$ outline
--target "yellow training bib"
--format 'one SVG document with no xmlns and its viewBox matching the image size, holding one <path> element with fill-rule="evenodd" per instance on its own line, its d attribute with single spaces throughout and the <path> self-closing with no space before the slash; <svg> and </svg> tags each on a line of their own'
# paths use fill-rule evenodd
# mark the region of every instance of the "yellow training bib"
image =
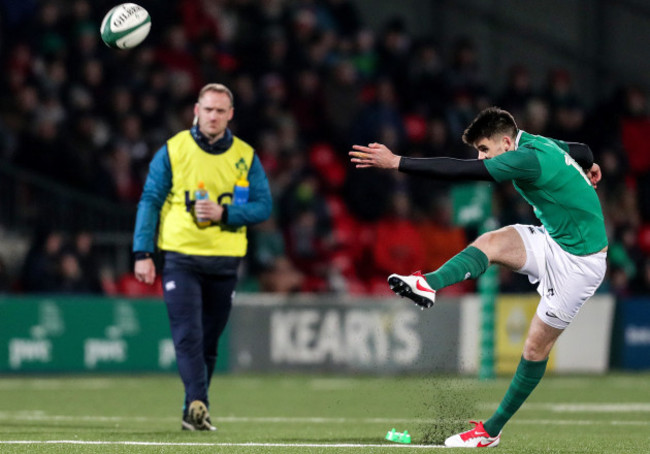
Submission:
<svg viewBox="0 0 650 454">
<path fill-rule="evenodd" d="M 191 136 L 190 132 L 186 129 L 168 140 L 167 145 L 172 174 L 172 188 L 161 211 L 158 243 L 159 249 L 191 255 L 212 256 L 244 256 L 247 248 L 246 226 L 232 227 L 217 223 L 201 229 L 196 222 L 193 207 L 198 182 L 203 181 L 208 192 L 209 199 L 220 204 L 231 204 L 234 184 L 241 176 L 246 177 L 252 163 L 254 153 L 251 146 L 234 136 L 233 143 L 228 150 L 220 154 L 211 154 L 201 149 Z"/>
</svg>

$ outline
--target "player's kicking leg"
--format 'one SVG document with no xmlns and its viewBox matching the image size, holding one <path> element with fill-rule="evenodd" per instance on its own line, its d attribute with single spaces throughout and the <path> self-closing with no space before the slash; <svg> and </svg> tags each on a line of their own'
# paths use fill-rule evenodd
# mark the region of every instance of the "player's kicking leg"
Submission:
<svg viewBox="0 0 650 454">
<path fill-rule="evenodd" d="M 428 308 L 434 305 L 436 291 L 467 279 L 475 279 L 482 275 L 491 263 L 503 265 L 511 269 L 519 269 L 524 266 L 526 259 L 526 252 L 523 241 L 514 227 L 509 226 L 496 231 L 483 234 L 464 250 L 457 254 L 435 271 L 424 275 L 419 272 L 408 275 L 391 274 L 388 278 L 388 282 L 391 289 L 400 296 L 409 298 L 422 308 Z"/>
</svg>

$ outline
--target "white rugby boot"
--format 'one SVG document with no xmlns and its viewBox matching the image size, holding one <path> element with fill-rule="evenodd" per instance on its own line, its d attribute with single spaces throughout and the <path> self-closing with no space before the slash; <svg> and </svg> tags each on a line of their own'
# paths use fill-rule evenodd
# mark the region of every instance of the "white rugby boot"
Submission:
<svg viewBox="0 0 650 454">
<path fill-rule="evenodd" d="M 501 433 L 492 438 L 483 427 L 483 422 L 469 421 L 475 426 L 472 429 L 452 436 L 446 439 L 444 444 L 447 447 L 484 448 L 489 447 L 495 447 L 499 445 Z"/>
<path fill-rule="evenodd" d="M 430 287 L 420 270 L 410 275 L 405 275 L 391 274 L 388 278 L 388 283 L 391 289 L 400 296 L 411 299 L 414 303 L 422 308 L 429 308 L 434 306 L 436 291 Z"/>
</svg>

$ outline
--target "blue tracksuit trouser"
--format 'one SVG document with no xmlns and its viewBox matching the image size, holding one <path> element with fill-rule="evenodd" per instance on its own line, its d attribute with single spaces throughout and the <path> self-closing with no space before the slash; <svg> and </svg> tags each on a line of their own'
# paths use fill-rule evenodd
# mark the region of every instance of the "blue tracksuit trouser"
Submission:
<svg viewBox="0 0 650 454">
<path fill-rule="evenodd" d="M 191 401 L 199 400 L 209 405 L 208 390 L 217 359 L 217 349 L 219 338 L 226 326 L 232 305 L 232 300 L 237 279 L 235 275 L 221 276 L 202 273 L 181 269 L 164 269 L 163 274 L 163 288 L 176 355 L 178 369 L 185 388 L 184 412 Z"/>
</svg>

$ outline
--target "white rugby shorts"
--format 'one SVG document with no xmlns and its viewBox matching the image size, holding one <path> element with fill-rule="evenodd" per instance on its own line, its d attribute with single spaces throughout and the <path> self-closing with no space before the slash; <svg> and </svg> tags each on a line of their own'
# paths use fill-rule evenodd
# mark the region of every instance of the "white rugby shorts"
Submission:
<svg viewBox="0 0 650 454">
<path fill-rule="evenodd" d="M 600 252 L 584 256 L 577 256 L 565 251 L 552 239 L 543 226 L 537 226 L 517 224 L 513 225 L 523 240 L 526 251 L 526 264 L 516 272 L 527 275 L 532 284 L 539 282 L 537 290 L 541 297 L 536 313 L 543 322 L 552 327 L 564 330 L 571 322 L 585 302 L 593 295 L 604 279 L 606 270 L 606 252 Z"/>
</svg>

